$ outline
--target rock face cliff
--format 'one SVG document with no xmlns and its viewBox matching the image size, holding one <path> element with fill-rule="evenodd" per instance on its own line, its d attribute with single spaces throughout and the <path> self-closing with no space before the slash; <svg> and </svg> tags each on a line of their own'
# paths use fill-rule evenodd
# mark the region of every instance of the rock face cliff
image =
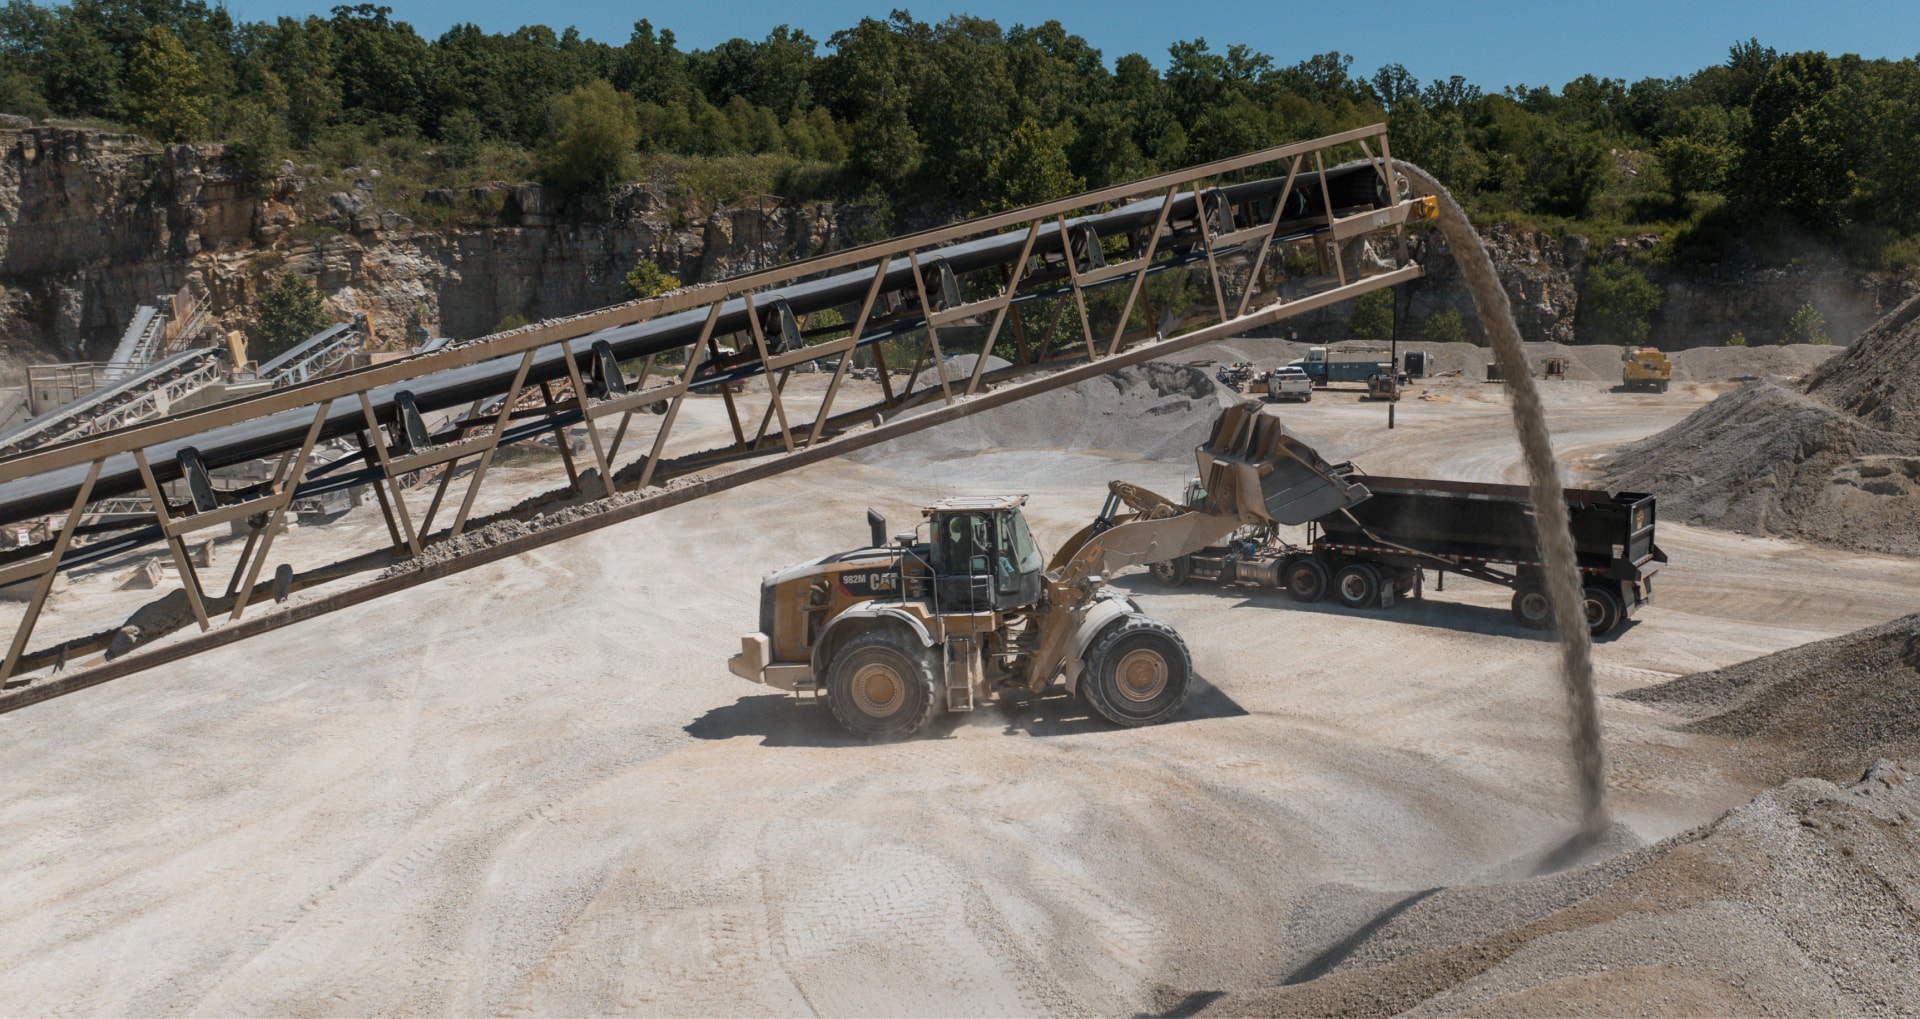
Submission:
<svg viewBox="0 0 1920 1019">
<path fill-rule="evenodd" d="M 377 335 L 395 344 L 409 343 L 419 328 L 452 336 L 481 335 L 510 314 L 536 319 L 618 302 L 623 274 L 642 256 L 689 282 L 710 280 L 852 243 L 847 231 L 861 223 L 859 211 L 765 199 L 716 208 L 673 203 L 660 188 L 630 184 L 607 196 L 573 204 L 536 183 L 429 192 L 426 201 L 461 208 L 466 226 L 426 228 L 373 202 L 370 183 L 346 190 L 287 171 L 265 188 L 245 181 L 219 145 L 155 146 L 140 138 L 81 129 L 43 127 L 0 131 L 0 374 L 17 374 L 25 362 L 103 358 L 139 303 L 187 284 L 204 293 L 223 328 L 247 329 L 258 294 L 283 272 L 296 271 L 316 281 L 334 312 L 368 314 Z"/>
<path fill-rule="evenodd" d="M 410 344 L 422 331 L 457 336 L 481 335 L 510 315 L 536 320 L 616 302 L 624 272 L 645 256 L 688 282 L 713 279 L 850 244 L 865 227 L 861 209 L 750 199 L 715 208 L 673 199 L 660 187 L 629 184 L 606 196 L 572 200 L 533 183 L 427 190 L 415 204 L 421 223 L 380 205 L 371 179 L 348 185 L 300 176 L 290 163 L 265 187 L 245 180 L 220 145 L 158 146 L 137 137 L 63 126 L 0 130 L 0 383 L 11 382 L 28 362 L 103 358 L 140 301 L 190 285 L 202 293 L 223 329 L 248 329 L 259 293 L 289 270 L 316 280 L 336 314 L 367 314 L 379 338 L 395 347 Z M 1900 287 L 1834 266 L 1760 270 L 1731 268 L 1703 276 L 1653 275 L 1666 294 L 1653 339 L 1667 348 L 1719 344 L 1736 329 L 1757 344 L 1772 341 L 1794 309 L 1809 300 L 1825 314 L 1834 338 L 1844 343 L 1904 294 Z M 1648 240 L 1626 238 L 1595 251 L 1577 234 L 1563 240 L 1530 228 L 1496 224 L 1484 233 L 1527 339 L 1574 342 L 1581 280 L 1590 266 L 1630 256 Z M 1429 275 L 1409 293 L 1410 325 L 1451 307 L 1472 322 L 1471 304 L 1445 241 L 1430 233 L 1413 241 Z M 1285 324 L 1303 340 L 1344 339 L 1346 309 L 1334 308 Z"/>
</svg>

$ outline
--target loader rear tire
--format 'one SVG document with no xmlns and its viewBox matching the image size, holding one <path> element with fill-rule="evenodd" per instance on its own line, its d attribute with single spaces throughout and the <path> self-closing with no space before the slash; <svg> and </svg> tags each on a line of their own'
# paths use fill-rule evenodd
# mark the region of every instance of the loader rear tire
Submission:
<svg viewBox="0 0 1920 1019">
<path fill-rule="evenodd" d="M 923 728 L 938 702 L 936 678 L 931 654 L 916 638 L 897 627 L 886 626 L 855 635 L 839 650 L 828 669 L 828 702 L 833 715 L 850 733 L 873 741 L 904 738 Z"/>
<path fill-rule="evenodd" d="M 1310 558 L 1300 558 L 1286 567 L 1283 579 L 1289 594 L 1296 600 L 1306 604 L 1323 600 L 1331 585 L 1331 575 L 1325 564 Z"/>
<path fill-rule="evenodd" d="M 1144 615 L 1130 615 L 1100 635 L 1087 650 L 1078 687 L 1096 713 L 1119 726 L 1134 727 L 1165 722 L 1181 709 L 1189 692 L 1192 671 L 1189 651 L 1175 630 L 1165 624 Z"/>
</svg>

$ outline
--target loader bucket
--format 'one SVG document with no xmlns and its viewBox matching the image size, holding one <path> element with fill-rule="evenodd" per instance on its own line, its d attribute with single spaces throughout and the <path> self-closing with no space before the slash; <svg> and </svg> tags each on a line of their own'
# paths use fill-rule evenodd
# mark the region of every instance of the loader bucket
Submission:
<svg viewBox="0 0 1920 1019">
<path fill-rule="evenodd" d="M 1241 523 L 1297 525 L 1357 504 L 1371 496 L 1366 487 L 1350 479 L 1351 465 L 1331 465 L 1310 447 L 1287 434 L 1278 418 L 1263 414 L 1260 402 L 1248 401 L 1221 411 L 1208 442 L 1195 451 L 1199 473 L 1218 510 L 1236 515 Z"/>
</svg>

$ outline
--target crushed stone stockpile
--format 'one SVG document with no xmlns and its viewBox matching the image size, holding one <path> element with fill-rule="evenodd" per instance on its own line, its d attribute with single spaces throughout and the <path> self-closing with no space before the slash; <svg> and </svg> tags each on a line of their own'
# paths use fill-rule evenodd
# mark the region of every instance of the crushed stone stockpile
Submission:
<svg viewBox="0 0 1920 1019">
<path fill-rule="evenodd" d="M 1841 636 L 1796 647 L 1736 665 L 1623 693 L 1622 698 L 1654 704 L 1690 719 L 1685 730 L 1735 739 L 1737 756 L 1763 781 L 1780 781 L 1789 776 L 1810 775 L 1833 779 L 1855 775 L 1867 763 L 1881 757 L 1920 759 L 1920 613 Z"/>
<path fill-rule="evenodd" d="M 1880 761 L 1847 785 L 1803 777 L 1779 786 L 1703 826 L 1586 869 L 1521 882 L 1380 894 L 1334 933 L 1316 931 L 1312 918 L 1292 924 L 1303 946 L 1298 965 L 1279 986 L 1241 992 L 1167 990 L 1159 1003 L 1165 1011 L 1201 1015 L 1684 1015 L 1911 1014 L 1920 995 L 1920 787 L 1915 764 Z"/>
<path fill-rule="evenodd" d="M 1812 397 L 1848 411 L 1872 427 L 1920 438 L 1920 295 L 1910 299 L 1864 331 L 1845 352 L 1820 366 L 1806 379 L 1805 390 Z"/>
<path fill-rule="evenodd" d="M 1767 379 L 1720 397 L 1667 430 L 1620 450 L 1600 466 L 1603 484 L 1610 489 L 1656 493 L 1664 519 L 1749 533 L 1790 535 L 1870 551 L 1920 555 L 1920 440 L 1870 427 L 1849 414 Z"/>
<path fill-rule="evenodd" d="M 1722 396 L 1664 432 L 1620 450 L 1601 467 L 1607 487 L 1658 493 L 1667 519 L 1746 532 L 1790 535 L 1868 551 L 1920 555 L 1920 320 L 1920 297 L 1913 298 L 1867 330 L 1850 349 L 1818 366 L 1797 389 L 1769 378 Z"/>
<path fill-rule="evenodd" d="M 1182 364 L 1148 362 L 964 418 L 935 429 L 916 433 L 847 455 L 855 461 L 877 462 L 897 452 L 963 456 L 979 451 L 1001 449 L 1057 449 L 1094 450 L 1160 461 L 1191 461 L 1194 448 L 1204 442 L 1219 409 L 1236 399 L 1202 369 Z M 906 413 L 924 412 L 944 405 L 936 401 Z"/>
</svg>

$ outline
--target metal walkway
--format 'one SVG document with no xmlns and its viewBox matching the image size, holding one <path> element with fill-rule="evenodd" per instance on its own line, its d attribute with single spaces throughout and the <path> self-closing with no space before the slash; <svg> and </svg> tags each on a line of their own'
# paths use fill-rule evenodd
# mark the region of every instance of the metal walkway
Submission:
<svg viewBox="0 0 1920 1019">
<path fill-rule="evenodd" d="M 164 541 L 203 633 L 0 694 L 0 712 L 617 522 L 1248 330 L 1419 277 L 1421 268 L 1407 259 L 1404 224 L 1431 215 L 1432 203 L 1409 197 L 1379 124 L 826 255 L 503 334 L 0 460 L 0 523 L 55 514 L 52 540 L 0 557 L 0 582 L 35 585 L 0 678 L 65 664 L 105 647 L 102 635 L 82 635 L 29 654 L 26 647 L 57 572 Z M 500 446 L 555 435 L 573 491 L 609 501 L 606 510 L 243 621 L 249 602 L 403 561 L 463 532 Z M 390 539 L 275 585 L 258 582 L 280 523 L 294 498 L 372 482 Z M 204 587 L 186 551 L 189 534 L 243 520 L 252 526 L 223 595 Z M 688 396 L 718 392 L 726 407 L 733 442 L 695 449 L 674 428 Z M 147 524 L 92 531 L 79 526 L 90 501 L 143 492 L 156 508 Z M 278 459 L 272 480 L 222 497 L 205 484 L 207 470 L 262 457 Z M 879 400 L 850 408 L 840 402 L 856 349 L 866 349 L 878 368 Z M 963 379 L 925 369 L 952 354 L 1001 351 L 1013 364 L 990 372 L 982 355 Z M 832 372 L 823 395 L 787 396 L 789 375 L 811 362 Z M 732 383 L 767 375 L 765 410 L 742 414 Z M 335 437 L 353 441 L 359 453 L 321 468 L 311 465 L 315 444 Z M 584 423 L 588 463 L 576 463 L 567 431 Z M 193 498 L 169 504 L 161 486 L 182 478 Z M 904 385 L 893 380 L 888 353 L 913 359 Z M 434 468 L 437 482 L 408 491 L 404 482 Z M 451 493 L 457 467 L 472 467 L 461 493 Z M 929 403 L 922 413 L 892 416 L 904 406 Z M 432 432 L 426 422 L 437 413 L 449 422 Z"/>
</svg>

